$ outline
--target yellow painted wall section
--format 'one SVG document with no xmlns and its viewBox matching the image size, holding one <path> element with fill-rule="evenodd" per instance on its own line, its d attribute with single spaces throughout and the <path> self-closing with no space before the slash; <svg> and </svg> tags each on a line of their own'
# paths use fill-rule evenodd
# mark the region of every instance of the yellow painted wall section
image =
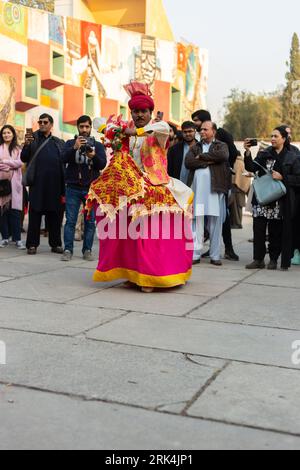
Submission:
<svg viewBox="0 0 300 470">
<path fill-rule="evenodd" d="M 174 41 L 174 35 L 171 27 L 163 4 L 163 0 L 147 0 L 146 26 L 146 34 L 163 40 Z"/>
<path fill-rule="evenodd" d="M 117 26 L 125 29 L 143 33 L 145 33 L 146 25 L 146 4 L 147 0 L 85 0 L 80 3 L 84 3 L 86 7 L 92 14 L 95 22 L 112 26 Z"/>
<path fill-rule="evenodd" d="M 88 6 L 86 1 L 82 0 L 76 0 L 73 4 L 74 11 L 73 14 L 75 18 L 85 21 L 94 22 L 96 22 L 96 20 L 93 14 L 93 13 Z"/>
</svg>

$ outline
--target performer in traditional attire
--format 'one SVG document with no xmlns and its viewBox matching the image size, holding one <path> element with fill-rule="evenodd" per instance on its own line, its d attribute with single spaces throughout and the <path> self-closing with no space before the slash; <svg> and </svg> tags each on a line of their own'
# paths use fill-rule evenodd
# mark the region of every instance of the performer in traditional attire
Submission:
<svg viewBox="0 0 300 470">
<path fill-rule="evenodd" d="M 97 224 L 100 247 L 99 263 L 94 276 L 95 281 L 106 282 L 118 279 L 125 279 L 141 287 L 144 292 L 152 292 L 154 288 L 165 288 L 184 285 L 191 276 L 193 249 L 191 226 L 191 210 L 194 193 L 183 183 L 168 176 L 167 169 L 167 147 L 169 135 L 169 125 L 164 122 L 151 122 L 154 105 L 148 86 L 133 81 L 126 89 L 131 97 L 129 104 L 134 122 L 134 126 L 123 121 L 120 116 L 116 122 L 111 118 L 107 123 L 105 135 L 114 148 L 113 156 L 108 166 L 97 180 L 92 184 L 86 206 L 90 208 L 97 204 Z"/>
</svg>

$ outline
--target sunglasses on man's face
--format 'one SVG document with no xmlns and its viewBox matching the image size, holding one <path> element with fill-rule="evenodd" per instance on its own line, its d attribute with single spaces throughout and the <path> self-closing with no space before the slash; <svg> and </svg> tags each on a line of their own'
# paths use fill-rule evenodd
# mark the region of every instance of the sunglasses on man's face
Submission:
<svg viewBox="0 0 300 470">
<path fill-rule="evenodd" d="M 50 122 L 46 120 L 39 120 L 38 123 L 40 125 L 48 125 Z"/>
</svg>

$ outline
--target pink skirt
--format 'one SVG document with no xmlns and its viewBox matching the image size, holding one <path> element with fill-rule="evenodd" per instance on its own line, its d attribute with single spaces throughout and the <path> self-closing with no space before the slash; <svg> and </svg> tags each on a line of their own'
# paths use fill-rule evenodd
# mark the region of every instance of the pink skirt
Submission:
<svg viewBox="0 0 300 470">
<path fill-rule="evenodd" d="M 94 276 L 94 282 L 108 282 L 120 279 L 125 279 L 141 287 L 168 288 L 183 285 L 187 282 L 192 273 L 193 245 L 191 222 L 187 217 L 181 214 L 162 214 L 144 217 L 133 223 L 125 213 L 125 219 L 120 212 L 113 223 L 105 217 L 97 217 L 97 231 L 100 245 L 98 266 Z"/>
</svg>

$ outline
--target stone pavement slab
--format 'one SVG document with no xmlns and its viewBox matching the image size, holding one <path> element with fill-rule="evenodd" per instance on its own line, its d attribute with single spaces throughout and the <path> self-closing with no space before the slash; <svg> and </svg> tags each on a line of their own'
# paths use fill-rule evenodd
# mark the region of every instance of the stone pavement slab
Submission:
<svg viewBox="0 0 300 470">
<path fill-rule="evenodd" d="M 262 285 L 280 287 L 284 287 L 291 288 L 300 289 L 300 267 L 293 267 L 287 272 L 283 272 L 279 270 L 277 271 L 272 271 L 262 270 L 255 273 L 247 282 L 249 284 Z"/>
<path fill-rule="evenodd" d="M 138 289 L 130 289 L 123 287 L 116 287 L 112 289 L 108 289 L 86 297 L 81 297 L 71 302 L 70 305 L 79 305 L 108 308 L 116 308 L 128 311 L 138 311 L 162 315 L 181 316 L 189 312 L 207 301 L 207 297 L 195 296 L 178 296 L 174 294 L 179 291 L 175 288 L 173 292 L 169 291 L 163 291 L 145 295 Z"/>
<path fill-rule="evenodd" d="M 207 450 L 230 449 L 239 450 L 250 449 L 254 450 L 258 449 L 267 450 L 271 449 L 286 450 L 300 449 L 300 438 L 292 436 L 228 425 L 202 420 L 153 412 L 112 404 L 83 401 L 68 397 L 20 388 L 0 386 L 0 449 L 11 450 L 19 449 L 24 450 L 52 450 L 61 449 L 66 450 L 79 449 L 92 450 L 96 449 L 105 450 L 117 449 L 122 450 L 194 450 Z"/>
<path fill-rule="evenodd" d="M 299 312 L 300 306 L 300 290 L 277 287 L 273 287 L 257 285 L 241 284 L 226 292 L 218 300 L 212 300 L 206 305 L 192 312 L 189 316 L 191 318 L 204 319 L 232 323 L 254 325 L 268 327 L 292 329 L 300 331 L 300 316 Z"/>
<path fill-rule="evenodd" d="M 196 280 L 192 279 L 188 284 L 182 288 L 173 290 L 175 294 L 180 294 L 188 296 L 195 295 L 204 297 L 210 298 L 219 296 L 236 285 L 236 283 L 223 281 L 223 282 L 219 281 L 213 282 L 208 282 L 204 280 L 200 282 Z"/>
<path fill-rule="evenodd" d="M 111 320 L 124 315 L 123 311 L 116 310 L 92 308 L 88 307 L 57 304 L 47 302 L 5 298 L 0 298 L 1 310 L 1 315 L 0 328 L 33 332 L 55 335 L 62 335 L 73 336 L 100 325 Z"/>
<path fill-rule="evenodd" d="M 109 285 L 104 283 L 95 284 L 92 280 L 92 273 L 90 270 L 65 267 L 57 270 L 22 278 L 8 282 L 3 285 L 0 284 L 0 296 L 15 298 L 35 300 L 52 301 L 63 303 L 67 301 L 91 294 L 109 287 Z M 101 304 L 96 306 L 101 307 Z"/>
<path fill-rule="evenodd" d="M 0 330 L 0 337 L 6 342 L 7 352 L 7 365 L 1 369 L 0 381 L 7 383 L 20 384 L 48 391 L 83 396 L 90 399 L 94 398 L 150 408 L 154 409 L 158 407 L 176 404 L 178 414 L 185 408 L 186 404 L 225 363 L 221 361 L 213 361 L 203 358 L 200 364 L 182 354 L 163 351 L 149 350 L 134 347 L 95 342 L 77 338 L 62 338 L 33 334 L 28 334 Z"/>
<path fill-rule="evenodd" d="M 23 277 L 29 275 L 42 273 L 57 269 L 57 265 L 53 265 L 49 263 L 42 263 L 41 261 L 34 263 L 27 263 L 27 259 L 21 258 L 15 258 L 15 260 L 10 259 L 9 261 L 5 260 L 0 260 L 0 276 L 7 276 L 10 278 L 18 278 Z"/>
<path fill-rule="evenodd" d="M 300 331 L 290 331 L 267 328 L 226 324 L 183 318 L 175 318 L 151 315 L 145 315 L 137 313 L 133 313 L 110 324 L 104 325 L 88 333 L 88 337 L 96 340 L 138 345 L 146 347 L 177 351 L 204 356 L 279 366 L 290 368 L 296 368 L 291 361 L 293 342 L 300 339 Z"/>
<path fill-rule="evenodd" d="M 249 364 L 232 364 L 219 375 L 216 380 L 193 405 L 188 411 L 188 415 L 199 416 L 239 424 L 277 430 L 284 432 L 300 435 L 300 376 L 299 371 L 280 369 L 275 370 L 270 367 L 266 367 Z"/>
<path fill-rule="evenodd" d="M 221 268 L 212 267 L 207 260 L 194 268 L 192 278 L 186 287 L 145 295 L 137 289 L 127 289 L 119 282 L 108 284 L 93 284 L 92 277 L 96 264 L 82 261 L 81 243 L 75 243 L 75 254 L 71 263 L 61 263 L 59 255 L 51 254 L 44 238 L 37 256 L 32 257 L 11 247 L 0 251 L 0 340 L 7 344 L 7 366 L 0 366 L 0 396 L 0 448 L 123 449 L 300 449 L 298 399 L 300 367 L 292 364 L 292 343 L 300 339 L 298 314 L 300 268 L 293 268 L 290 273 L 250 272 L 245 270 L 245 264 L 251 260 L 252 245 L 247 241 L 251 234 L 251 219 L 245 219 L 245 230 L 232 232 L 241 261 L 234 263 L 225 261 Z"/>
</svg>

